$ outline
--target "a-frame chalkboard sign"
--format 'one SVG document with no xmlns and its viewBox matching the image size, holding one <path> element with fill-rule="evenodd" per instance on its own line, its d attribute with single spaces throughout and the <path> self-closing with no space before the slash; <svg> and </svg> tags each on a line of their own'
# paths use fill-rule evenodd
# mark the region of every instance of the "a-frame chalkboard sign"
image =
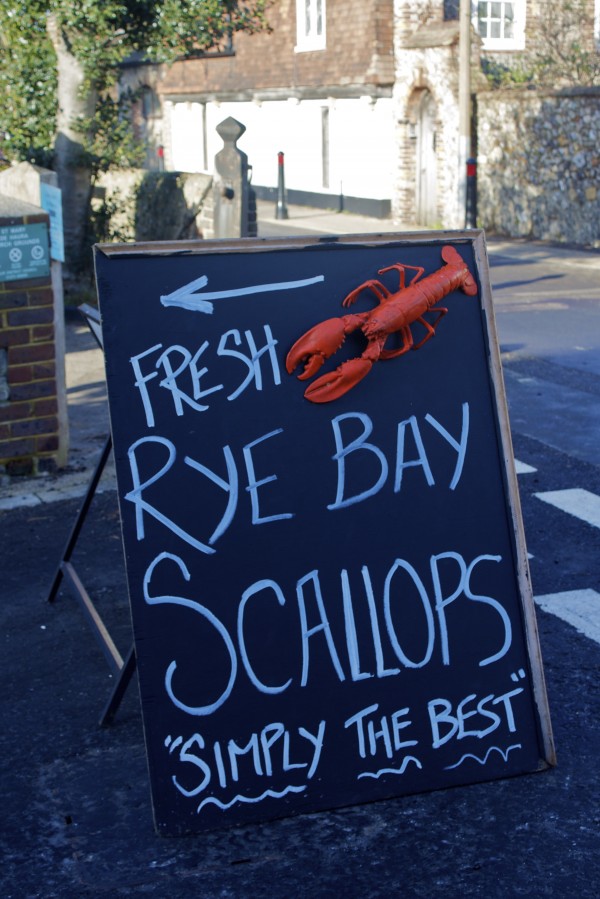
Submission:
<svg viewBox="0 0 600 899">
<path fill-rule="evenodd" d="M 541 770 L 554 758 L 495 330 L 484 237 L 475 232 L 105 246 L 96 248 L 96 266 L 127 569 L 156 827 L 163 834 L 177 834 L 325 809 Z"/>
</svg>

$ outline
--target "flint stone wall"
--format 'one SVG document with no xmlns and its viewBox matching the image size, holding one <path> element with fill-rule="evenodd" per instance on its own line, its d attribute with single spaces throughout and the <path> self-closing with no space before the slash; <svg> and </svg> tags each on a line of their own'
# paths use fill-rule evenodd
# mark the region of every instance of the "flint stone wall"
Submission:
<svg viewBox="0 0 600 899">
<path fill-rule="evenodd" d="M 477 94 L 478 181 L 478 223 L 488 231 L 504 235 L 562 242 L 600 248 L 600 89 L 594 88 L 555 91 L 506 90 Z"/>
</svg>

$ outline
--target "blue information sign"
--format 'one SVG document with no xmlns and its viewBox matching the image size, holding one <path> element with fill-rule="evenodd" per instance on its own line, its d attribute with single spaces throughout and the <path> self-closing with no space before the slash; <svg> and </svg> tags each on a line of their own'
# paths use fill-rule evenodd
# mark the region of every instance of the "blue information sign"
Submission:
<svg viewBox="0 0 600 899">
<path fill-rule="evenodd" d="M 50 217 L 50 254 L 52 259 L 61 262 L 65 262 L 63 227 L 62 202 L 62 193 L 60 189 L 49 184 L 42 182 L 40 185 L 40 196 L 42 208 L 47 211 Z"/>
<path fill-rule="evenodd" d="M 32 224 L 19 224 L 0 227 L 0 282 L 47 277 L 50 272 L 50 264 L 47 226 L 42 222 Z"/>
</svg>

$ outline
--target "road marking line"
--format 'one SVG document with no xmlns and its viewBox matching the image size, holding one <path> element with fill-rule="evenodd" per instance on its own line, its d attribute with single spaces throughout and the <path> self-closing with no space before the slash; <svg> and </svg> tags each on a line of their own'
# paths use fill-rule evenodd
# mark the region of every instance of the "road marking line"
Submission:
<svg viewBox="0 0 600 899">
<path fill-rule="evenodd" d="M 579 632 L 600 644 L 600 594 L 591 588 L 577 591 L 568 591 L 559 593 L 543 595 L 534 597 L 536 603 L 543 609 L 553 614 L 573 626 Z"/>
<path fill-rule="evenodd" d="M 514 460 L 516 475 L 524 474 L 533 473 L 537 471 L 537 469 L 516 459 Z"/>
<path fill-rule="evenodd" d="M 600 496 L 580 488 L 575 488 L 556 491 L 552 491 L 533 494 L 539 499 L 576 517 L 581 520 L 594 526 L 600 528 Z"/>
</svg>

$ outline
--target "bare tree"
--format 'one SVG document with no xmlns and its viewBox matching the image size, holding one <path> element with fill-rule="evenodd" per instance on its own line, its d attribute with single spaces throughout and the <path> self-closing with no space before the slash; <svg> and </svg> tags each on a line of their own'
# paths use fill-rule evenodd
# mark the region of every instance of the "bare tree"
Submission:
<svg viewBox="0 0 600 899">
<path fill-rule="evenodd" d="M 600 54 L 595 44 L 594 25 L 594 0 L 547 0 L 539 5 L 534 28 L 529 30 L 529 34 L 537 34 L 532 48 L 526 55 L 526 64 L 531 68 L 534 79 L 540 83 L 556 86 L 561 85 L 593 86 L 600 84 Z"/>
</svg>

